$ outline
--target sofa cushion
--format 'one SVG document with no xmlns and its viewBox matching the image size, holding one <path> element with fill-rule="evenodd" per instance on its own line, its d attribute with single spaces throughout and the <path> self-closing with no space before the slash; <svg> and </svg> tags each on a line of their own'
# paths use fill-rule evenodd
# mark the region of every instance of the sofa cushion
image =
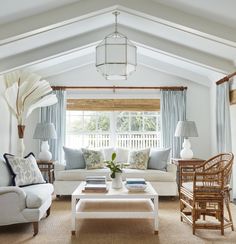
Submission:
<svg viewBox="0 0 236 244">
<path fill-rule="evenodd" d="M 124 169 L 123 172 L 123 177 L 124 181 L 126 178 L 143 178 L 147 181 L 166 182 L 170 182 L 168 181 L 175 182 L 176 180 L 176 175 L 171 173 L 172 172 L 168 172 L 157 170 L 148 169 L 144 170 L 134 169 Z"/>
<path fill-rule="evenodd" d="M 149 181 L 168 182 L 170 181 L 175 182 L 176 178 L 176 175 L 171 172 L 168 172 L 156 170 L 146 169 L 148 170 L 129 169 L 125 168 L 127 169 L 123 169 L 122 177 L 124 181 L 127 177 L 132 178 L 145 178 L 145 180 Z M 85 180 L 86 176 L 101 176 L 105 175 L 109 180 L 110 178 L 110 171 L 107 167 L 102 169 L 90 169 L 92 170 L 82 169 L 66 170 L 58 171 L 56 175 L 56 180 L 59 181 L 81 181 Z"/>
<path fill-rule="evenodd" d="M 170 150 L 172 149 L 168 148 L 166 149 L 151 149 L 150 154 L 149 160 L 148 163 L 148 168 L 151 169 L 163 170 L 166 171 L 168 158 L 169 158 Z"/>
<path fill-rule="evenodd" d="M 25 158 L 23 158 L 9 154 L 4 154 L 4 157 L 8 166 L 10 170 L 13 175 L 13 185 L 18 186 L 23 186 L 27 185 L 45 183 L 45 181 L 39 169 L 35 158 L 33 153 L 29 153 Z"/>
<path fill-rule="evenodd" d="M 27 208 L 38 208 L 50 197 L 51 199 L 51 196 L 54 190 L 53 185 L 49 183 L 45 183 L 47 184 L 41 184 L 28 186 L 22 187 L 21 188 L 26 194 L 26 204 Z"/>
<path fill-rule="evenodd" d="M 130 151 L 129 154 L 128 162 L 129 164 L 129 168 L 135 169 L 139 169 L 143 170 L 147 169 L 147 166 L 149 157 L 150 149 L 148 148 L 149 149 L 134 150 Z"/>
<path fill-rule="evenodd" d="M 105 161 L 110 161 L 113 153 L 116 152 L 114 148 L 110 147 L 111 148 L 106 148 L 102 149 L 102 151 L 104 158 Z"/>
<path fill-rule="evenodd" d="M 87 169 L 99 169 L 104 168 L 105 164 L 104 163 L 104 159 L 103 155 L 101 151 L 93 150 L 82 148 L 82 150 Z"/>
<path fill-rule="evenodd" d="M 0 187 L 7 186 L 8 186 L 12 185 L 13 181 L 13 176 L 10 171 L 6 163 L 2 157 L 0 157 Z"/>
<path fill-rule="evenodd" d="M 73 149 L 65 147 L 63 147 L 65 157 L 66 165 L 66 169 L 84 169 L 86 167 L 85 162 L 83 155 L 83 153 L 81 149 Z"/>
<path fill-rule="evenodd" d="M 116 151 L 116 159 L 115 161 L 119 163 L 127 163 L 128 161 L 129 150 L 125 148 L 116 148 L 115 153 Z"/>
</svg>

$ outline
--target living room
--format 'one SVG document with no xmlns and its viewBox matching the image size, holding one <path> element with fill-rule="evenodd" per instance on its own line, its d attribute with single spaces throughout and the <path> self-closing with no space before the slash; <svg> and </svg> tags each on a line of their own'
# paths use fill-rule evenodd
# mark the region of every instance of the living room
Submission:
<svg viewBox="0 0 236 244">
<path fill-rule="evenodd" d="M 0 121 L 0 155 L 3 159 L 0 168 L 1 180 L 8 175 L 16 182 L 6 185 L 0 180 L 0 207 L 2 211 L 0 217 L 0 243 L 75 243 L 234 243 L 236 239 L 232 221 L 236 219 L 236 167 L 231 157 L 236 154 L 236 93 L 235 82 L 236 76 L 235 4 L 234 0 L 218 1 L 156 0 L 111 0 L 66 0 L 20 1 L 13 0 L 6 2 L 2 1 L 1 5 L 4 10 L 0 15 L 0 113 L 3 117 Z M 213 157 L 222 154 L 226 155 L 224 161 L 231 165 L 227 171 L 230 181 L 221 199 L 225 204 L 218 201 L 214 210 L 201 203 L 195 213 L 196 219 L 216 220 L 217 226 L 215 230 L 208 222 L 199 225 L 191 220 L 184 210 L 186 203 L 186 192 L 182 186 L 185 174 L 183 164 L 194 169 Z M 73 217 L 73 203 L 87 201 L 86 197 L 81 201 L 82 184 L 92 176 L 101 177 L 106 176 L 106 183 L 110 186 L 107 193 L 83 193 L 91 197 L 91 202 L 102 201 L 109 200 L 106 206 L 114 211 L 111 216 L 97 211 L 93 214 L 78 214 L 82 219 Z M 123 191 L 112 187 L 113 181 L 108 162 L 120 163 L 122 185 L 133 179 L 145 180 L 146 191 L 132 193 L 123 186 Z M 24 163 L 32 161 L 40 182 L 19 184 L 14 168 L 13 158 Z M 153 209 L 151 213 L 126 211 L 124 216 L 114 209 L 129 207 L 118 199 L 123 195 L 128 204 L 141 209 L 147 205 L 141 203 L 137 207 L 135 198 L 145 198 Z M 12 210 L 19 207 L 8 189 L 23 198 L 25 207 L 20 214 Z M 92 153 L 101 158 L 95 170 L 89 161 Z M 132 167 L 132 161 L 139 153 L 146 163 L 134 163 Z M 36 221 L 29 213 L 34 211 L 40 213 Z M 36 98 L 28 96 L 28 91 L 37 91 Z M 221 225 L 220 210 L 227 220 Z M 50 199 L 42 200 L 45 191 L 50 195 Z M 34 196 L 27 195 L 33 189 Z M 110 202 L 117 200 L 118 206 Z M 113 40 L 120 37 L 118 44 Z M 220 170 L 224 167 L 218 162 Z M 35 198 L 39 199 L 35 207 Z M 42 133 L 42 127 L 47 129 Z"/>
</svg>

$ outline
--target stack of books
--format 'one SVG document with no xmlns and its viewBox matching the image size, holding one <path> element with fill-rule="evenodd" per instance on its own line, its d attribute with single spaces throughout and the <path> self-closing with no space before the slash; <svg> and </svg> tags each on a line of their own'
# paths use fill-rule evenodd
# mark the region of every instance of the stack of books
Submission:
<svg viewBox="0 0 236 244">
<path fill-rule="evenodd" d="M 145 179 L 141 178 L 126 178 L 126 183 L 125 185 L 128 190 L 133 191 L 144 191 L 147 185 L 146 186 L 146 182 Z"/>
<path fill-rule="evenodd" d="M 85 185 L 83 191 L 83 192 L 92 193 L 100 193 L 107 192 L 108 190 L 108 188 L 106 180 L 106 176 L 87 176 L 86 179 Z"/>
</svg>

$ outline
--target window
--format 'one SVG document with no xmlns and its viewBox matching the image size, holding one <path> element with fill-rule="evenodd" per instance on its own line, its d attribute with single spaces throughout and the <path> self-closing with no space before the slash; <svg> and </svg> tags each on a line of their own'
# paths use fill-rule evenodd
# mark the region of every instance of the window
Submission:
<svg viewBox="0 0 236 244">
<path fill-rule="evenodd" d="M 107 147 L 122 147 L 133 148 L 160 147 L 160 119 L 158 111 L 150 112 L 152 111 L 147 112 L 113 111 L 85 111 L 67 110 L 66 119 L 67 128 L 66 129 L 66 146 L 75 148 L 86 147 L 94 148 Z"/>
<path fill-rule="evenodd" d="M 71 147 L 99 147 L 103 146 L 106 147 L 110 145 L 110 114 L 106 112 L 82 111 L 67 111 L 66 116 L 66 146 Z"/>
</svg>

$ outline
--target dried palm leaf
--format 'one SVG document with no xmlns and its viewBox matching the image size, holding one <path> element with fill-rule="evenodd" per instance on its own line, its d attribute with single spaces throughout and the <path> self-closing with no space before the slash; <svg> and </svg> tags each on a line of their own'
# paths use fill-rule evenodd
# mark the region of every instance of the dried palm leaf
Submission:
<svg viewBox="0 0 236 244">
<path fill-rule="evenodd" d="M 5 92 L 5 98 L 9 106 L 13 113 L 16 117 L 19 125 L 23 125 L 27 117 L 31 114 L 33 110 L 39 107 L 52 105 L 56 103 L 57 99 L 55 95 L 51 94 L 52 90 L 49 83 L 45 80 L 40 81 L 40 76 L 36 74 L 25 71 L 18 70 L 13 72 L 9 73 L 4 76 L 7 88 Z"/>
</svg>

